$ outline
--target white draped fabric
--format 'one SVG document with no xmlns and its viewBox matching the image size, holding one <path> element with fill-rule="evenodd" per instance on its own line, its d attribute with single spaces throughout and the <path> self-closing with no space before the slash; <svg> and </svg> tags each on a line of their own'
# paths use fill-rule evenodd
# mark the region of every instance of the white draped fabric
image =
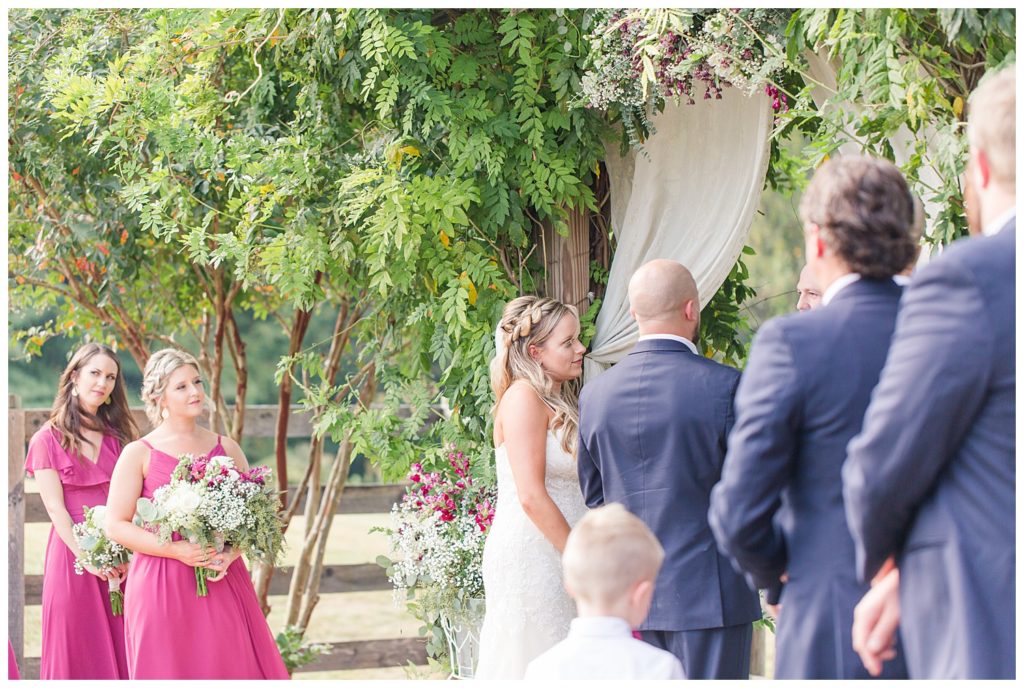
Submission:
<svg viewBox="0 0 1024 688">
<path fill-rule="evenodd" d="M 759 202 L 767 169 L 772 118 L 769 98 L 758 92 L 749 97 L 736 89 L 725 88 L 722 100 L 700 100 L 694 105 L 667 103 L 665 111 L 652 118 L 657 132 L 644 143 L 642 154 L 632 150 L 621 158 L 617 146 L 608 148 L 606 159 L 611 191 L 611 221 L 617 240 L 606 292 L 596 323 L 596 331 L 586 363 L 585 379 L 592 378 L 627 354 L 637 339 L 637 326 L 629 314 L 627 287 L 632 273 L 645 262 L 658 258 L 675 259 L 689 268 L 695 278 L 703 307 L 724 282 L 742 249 Z"/>
</svg>

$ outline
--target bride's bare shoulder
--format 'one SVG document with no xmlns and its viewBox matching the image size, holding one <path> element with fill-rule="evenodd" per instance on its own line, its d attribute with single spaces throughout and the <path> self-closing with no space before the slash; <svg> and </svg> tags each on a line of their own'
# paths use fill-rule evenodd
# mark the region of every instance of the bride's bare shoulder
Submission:
<svg viewBox="0 0 1024 688">
<path fill-rule="evenodd" d="M 503 396 L 499 405 L 496 421 L 501 428 L 503 436 L 507 436 L 510 432 L 521 431 L 527 428 L 534 428 L 538 427 L 546 430 L 552 415 L 549 409 L 535 389 L 526 382 L 517 381 L 508 388 Z"/>
</svg>

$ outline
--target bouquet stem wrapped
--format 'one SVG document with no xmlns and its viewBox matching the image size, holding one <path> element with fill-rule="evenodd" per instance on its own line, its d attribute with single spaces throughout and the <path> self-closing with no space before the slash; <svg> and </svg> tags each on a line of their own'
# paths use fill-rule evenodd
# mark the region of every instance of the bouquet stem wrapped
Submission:
<svg viewBox="0 0 1024 688">
<path fill-rule="evenodd" d="M 108 586 L 109 598 L 113 615 L 118 616 L 123 615 L 123 594 L 120 587 L 124 579 L 121 576 L 107 578 Z"/>
<path fill-rule="evenodd" d="M 75 524 L 72 529 L 74 537 L 82 553 L 74 562 L 74 567 L 77 574 L 84 574 L 86 565 L 102 571 L 111 571 L 130 560 L 131 552 L 118 543 L 111 540 L 105 534 L 104 525 L 106 508 L 103 504 L 93 507 L 84 509 L 84 519 L 82 523 Z M 120 588 L 123 578 L 111 576 L 107 578 L 110 604 L 113 615 L 123 615 L 123 594 Z"/>
</svg>

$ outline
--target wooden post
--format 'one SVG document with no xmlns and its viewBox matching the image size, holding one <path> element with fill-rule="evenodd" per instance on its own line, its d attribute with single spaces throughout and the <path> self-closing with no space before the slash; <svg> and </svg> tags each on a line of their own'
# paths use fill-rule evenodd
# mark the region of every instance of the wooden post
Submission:
<svg viewBox="0 0 1024 688">
<path fill-rule="evenodd" d="M 24 415 L 18 395 L 9 394 L 9 481 L 8 518 L 9 534 L 8 561 L 9 565 L 8 582 L 9 589 L 8 616 L 9 639 L 19 666 L 24 666 L 24 609 L 25 595 L 24 572 L 24 526 L 25 512 L 24 489 L 25 431 Z"/>
<path fill-rule="evenodd" d="M 766 674 L 766 662 L 765 651 L 767 631 L 763 625 L 758 624 L 753 626 L 750 666 L 750 672 L 751 676 L 757 676 L 769 678 Z"/>
<path fill-rule="evenodd" d="M 559 235 L 550 223 L 545 223 L 543 229 L 545 265 L 545 295 L 563 302 L 577 307 L 582 315 L 590 305 L 587 295 L 589 288 L 590 248 L 589 212 L 585 208 L 581 210 L 569 209 L 567 218 L 568 236 Z"/>
</svg>

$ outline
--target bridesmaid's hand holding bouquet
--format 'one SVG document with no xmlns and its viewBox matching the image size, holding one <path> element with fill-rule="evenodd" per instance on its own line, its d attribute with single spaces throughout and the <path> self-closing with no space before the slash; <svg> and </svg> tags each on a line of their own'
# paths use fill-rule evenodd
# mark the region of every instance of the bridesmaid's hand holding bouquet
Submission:
<svg viewBox="0 0 1024 688">
<path fill-rule="evenodd" d="M 123 594 L 120 587 L 131 552 L 121 545 L 107 537 L 104 530 L 106 507 L 101 505 L 90 508 L 84 507 L 84 522 L 73 525 L 73 534 L 81 552 L 74 562 L 75 574 L 82 575 L 87 571 L 107 580 L 112 614 L 123 615 Z"/>
<path fill-rule="evenodd" d="M 258 467 L 245 471 L 238 470 L 229 456 L 199 457 L 187 454 L 181 456 L 168 484 L 156 490 L 152 500 L 139 498 L 137 509 L 142 521 L 157 534 L 162 542 L 169 542 L 175 532 L 190 542 L 203 548 L 213 546 L 217 553 L 211 561 L 205 554 L 194 565 L 198 597 L 208 595 L 207 580 L 215 582 L 223 578 L 228 567 L 240 554 L 273 565 L 283 549 L 283 536 L 278 511 L 279 502 L 270 479 L 270 468 Z"/>
</svg>

